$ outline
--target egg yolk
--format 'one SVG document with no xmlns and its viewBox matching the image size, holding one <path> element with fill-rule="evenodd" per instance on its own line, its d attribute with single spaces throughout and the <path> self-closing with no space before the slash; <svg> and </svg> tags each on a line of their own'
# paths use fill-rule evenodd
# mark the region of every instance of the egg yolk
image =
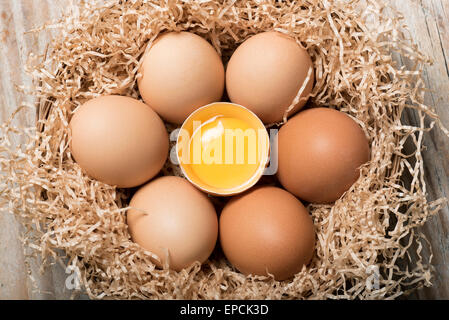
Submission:
<svg viewBox="0 0 449 320">
<path fill-rule="evenodd" d="M 216 116 L 209 120 L 200 124 L 195 127 L 189 143 L 191 168 L 195 175 L 206 184 L 214 187 L 226 189 L 238 187 L 251 180 L 251 178 L 257 174 L 260 162 L 260 154 L 258 138 L 258 132 L 246 122 L 244 120 L 222 116 Z"/>
</svg>

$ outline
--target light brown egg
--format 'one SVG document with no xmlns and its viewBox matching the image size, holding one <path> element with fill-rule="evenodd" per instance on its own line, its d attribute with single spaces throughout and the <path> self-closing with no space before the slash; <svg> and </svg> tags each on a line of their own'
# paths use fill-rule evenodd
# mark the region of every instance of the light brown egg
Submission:
<svg viewBox="0 0 449 320">
<path fill-rule="evenodd" d="M 210 255 L 215 247 L 218 231 L 218 224 L 216 212 L 208 197 L 183 178 L 171 176 L 166 176 L 151 181 L 136 192 L 130 203 L 131 208 L 127 213 L 127 222 L 132 240 L 147 250 L 157 255 L 161 261 L 154 261 L 158 266 L 162 266 L 165 262 L 169 263 L 170 268 L 178 271 L 189 266 L 196 261 L 203 263 Z M 165 260 L 168 255 L 169 261 Z"/>
<path fill-rule="evenodd" d="M 138 186 L 152 178 L 159 172 L 167 159 L 169 145 L 167 132 L 161 119 L 149 106 L 133 98 L 112 95 L 99 97 L 88 101 L 76 111 L 70 122 L 71 136 L 71 141 L 70 145 L 72 154 L 75 160 L 91 177 L 108 184 L 124 188 Z"/>
<path fill-rule="evenodd" d="M 348 190 L 361 174 L 359 168 L 370 159 L 370 150 L 368 141 L 361 127 L 345 113 L 327 108 L 314 108 L 301 112 L 282 126 L 279 132 L 279 157 L 278 178 L 284 188 L 303 200 L 316 203 L 327 203 L 332 202 L 340 198 L 344 192 Z"/>
<path fill-rule="evenodd" d="M 286 111 L 293 101 L 307 77 L 312 61 L 307 51 L 299 46 L 294 39 L 278 32 L 264 32 L 251 37 L 241 44 L 233 54 L 227 66 L 226 75 L 226 87 L 229 98 L 232 102 L 243 105 L 258 115 L 265 124 L 281 121 Z M 306 102 L 306 98 L 312 90 L 314 81 L 314 71 L 309 79 L 301 96 L 302 98 L 288 114 L 290 116 L 303 107 Z"/>
<path fill-rule="evenodd" d="M 220 57 L 212 46 L 204 39 L 196 34 L 185 32 L 171 32 L 158 37 L 145 56 L 140 71 L 142 76 L 138 81 L 139 90 L 144 101 L 152 107 L 161 117 L 169 122 L 180 124 L 196 109 L 207 104 L 220 100 L 223 94 L 224 86 L 224 68 Z"/>
<path fill-rule="evenodd" d="M 220 242 L 225 255 L 232 265 L 244 274 L 263 275 L 273 274 L 276 280 L 284 280 L 290 278 L 301 270 L 303 266 L 309 263 L 313 255 L 315 243 L 315 233 L 312 220 L 308 212 L 299 200 L 285 190 L 274 187 L 259 187 L 231 200 L 222 211 L 219 222 Z"/>
</svg>

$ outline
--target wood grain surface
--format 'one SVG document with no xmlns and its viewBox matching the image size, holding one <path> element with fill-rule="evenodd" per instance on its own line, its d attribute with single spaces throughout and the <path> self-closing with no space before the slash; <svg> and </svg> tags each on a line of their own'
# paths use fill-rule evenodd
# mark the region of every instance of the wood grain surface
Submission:
<svg viewBox="0 0 449 320">
<path fill-rule="evenodd" d="M 46 21 L 56 20 L 70 1 L 62 0 L 0 0 L 0 122 L 4 121 L 23 101 L 33 104 L 28 98 L 15 89 L 19 85 L 29 86 L 31 80 L 22 70 L 29 53 L 43 54 L 52 33 L 26 33 Z M 410 36 L 418 45 L 421 51 L 430 57 L 435 62 L 426 68 L 424 74 L 425 82 L 430 90 L 426 97 L 426 102 L 435 107 L 444 124 L 449 128 L 449 0 L 390 0 L 404 15 L 404 21 L 410 28 Z M 23 248 L 19 239 L 21 228 L 12 214 L 7 212 L 0 212 L 0 299 L 68 299 L 72 292 L 65 287 L 67 275 L 61 266 L 55 264 L 43 274 L 39 272 L 39 262 L 25 257 Z M 411 297 L 423 299 L 449 299 L 449 207 L 446 206 L 438 215 L 430 219 L 423 229 L 433 248 L 434 286 L 416 291 Z M 426 150 L 424 154 L 426 179 L 428 184 L 428 196 L 430 200 L 449 196 L 449 141 L 440 130 L 433 130 L 425 139 Z M 30 112 L 19 116 L 18 121 L 23 125 L 33 125 L 34 114 Z M 417 118 L 410 112 L 404 119 L 410 123 L 416 123 Z M 40 290 L 35 291 L 27 273 L 29 269 L 32 277 Z M 407 64 L 399 58 L 400 63 Z"/>
<path fill-rule="evenodd" d="M 410 31 L 409 36 L 418 44 L 420 51 L 432 58 L 433 64 L 425 68 L 423 76 L 427 87 L 431 90 L 425 97 L 427 105 L 434 106 L 446 128 L 449 126 L 449 71 L 448 67 L 449 57 L 449 0 L 411 0 L 407 1 L 397 0 L 393 2 L 397 9 L 401 11 Z M 421 299 L 449 299 L 449 209 L 447 205 L 438 215 L 433 217 L 424 225 L 423 230 L 433 249 L 434 283 L 432 287 L 419 290 L 410 297 Z M 423 155 L 425 166 L 425 175 L 428 187 L 428 198 L 432 200 L 442 197 L 449 198 L 449 140 L 438 128 L 425 135 L 424 142 L 426 149 Z M 416 125 L 418 121 L 414 114 L 408 113 L 405 120 Z"/>
</svg>

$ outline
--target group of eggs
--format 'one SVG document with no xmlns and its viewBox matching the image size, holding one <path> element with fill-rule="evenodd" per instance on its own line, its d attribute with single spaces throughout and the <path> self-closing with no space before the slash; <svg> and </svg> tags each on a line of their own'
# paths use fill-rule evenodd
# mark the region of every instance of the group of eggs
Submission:
<svg viewBox="0 0 449 320">
<path fill-rule="evenodd" d="M 311 261 L 315 245 L 315 232 L 311 216 L 300 200 L 317 203 L 329 203 L 338 199 L 359 178 L 359 167 L 369 160 L 370 150 L 367 138 L 357 123 L 346 114 L 329 108 L 313 108 L 299 112 L 280 128 L 278 139 L 278 180 L 285 189 L 271 186 L 258 186 L 234 197 L 225 205 L 218 219 L 215 208 L 207 195 L 185 179 L 173 176 L 165 176 L 154 179 L 138 189 L 131 199 L 126 218 L 132 240 L 156 255 L 153 262 L 160 267 L 166 266 L 179 271 L 197 261 L 203 263 L 214 250 L 218 237 L 224 253 L 231 264 L 244 274 L 271 275 L 278 280 L 289 279 Z M 169 146 L 168 135 L 163 121 L 181 125 L 197 108 L 222 100 L 225 86 L 231 102 L 244 106 L 258 116 L 264 124 L 280 122 L 301 88 L 303 98 L 288 113 L 293 114 L 303 107 L 313 87 L 314 75 L 312 61 L 308 53 L 291 38 L 278 32 L 265 32 L 250 37 L 237 48 L 231 57 L 225 71 L 221 58 L 210 44 L 200 36 L 187 32 L 170 32 L 160 35 L 145 54 L 139 72 L 138 87 L 144 102 L 128 97 L 112 95 L 98 97 L 86 102 L 76 110 L 70 122 L 71 136 L 70 149 L 75 160 L 88 175 L 100 181 L 123 188 L 139 186 L 157 176 L 167 159 Z"/>
</svg>

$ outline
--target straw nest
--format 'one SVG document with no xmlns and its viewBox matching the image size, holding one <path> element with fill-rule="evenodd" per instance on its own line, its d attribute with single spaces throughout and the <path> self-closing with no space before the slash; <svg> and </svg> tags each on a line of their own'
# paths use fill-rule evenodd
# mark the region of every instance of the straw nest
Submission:
<svg viewBox="0 0 449 320">
<path fill-rule="evenodd" d="M 424 88 L 420 72 L 427 61 L 402 32 L 400 16 L 380 1 L 337 1 L 315 0 L 291 1 L 175 1 L 114 0 L 95 5 L 82 2 L 56 25 L 47 25 L 33 32 L 44 32 L 48 27 L 60 29 L 43 56 L 31 55 L 28 70 L 35 80 L 32 92 L 38 102 L 36 128 L 19 128 L 10 121 L 0 126 L 0 201 L 26 226 L 22 241 L 47 263 L 65 256 L 67 265 L 78 269 L 82 288 L 91 298 L 135 298 L 240 299 L 357 298 L 361 299 L 394 298 L 413 288 L 431 284 L 431 261 L 422 257 L 421 252 L 426 243 L 417 228 L 445 204 L 445 200 L 427 201 L 421 150 L 423 135 L 436 124 L 449 135 L 432 109 L 423 104 Z M 150 261 L 151 254 L 132 242 L 125 222 L 126 208 L 132 191 L 119 189 L 89 178 L 73 160 L 68 145 L 70 138 L 68 123 L 75 109 L 86 100 L 105 94 L 118 94 L 139 98 L 136 82 L 139 64 L 146 49 L 161 32 L 187 30 L 201 35 L 211 43 L 226 63 L 235 48 L 252 34 L 274 29 L 294 37 L 310 54 L 314 62 L 316 83 L 308 106 L 328 106 L 348 113 L 362 126 L 370 141 L 373 159 L 361 169 L 361 178 L 333 205 L 308 205 L 318 234 L 313 261 L 291 280 L 278 282 L 271 278 L 244 276 L 231 267 L 217 250 L 204 265 L 195 264 L 180 272 L 157 269 Z M 403 124 L 400 118 L 408 108 L 416 113 L 420 123 L 416 126 Z M 392 51 L 411 61 L 412 69 L 399 68 L 392 58 Z M 179 170 L 168 162 L 163 174 L 178 174 Z M 17 146 L 11 142 L 18 135 L 23 142 Z M 411 153 L 405 154 L 405 143 L 411 144 Z"/>
</svg>

